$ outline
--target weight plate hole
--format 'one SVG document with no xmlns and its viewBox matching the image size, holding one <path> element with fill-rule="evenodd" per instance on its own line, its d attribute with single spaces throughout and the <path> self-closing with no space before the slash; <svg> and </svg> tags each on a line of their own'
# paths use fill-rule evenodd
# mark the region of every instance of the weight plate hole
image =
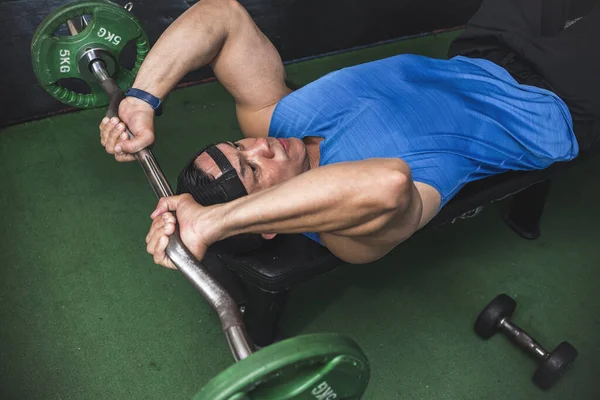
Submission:
<svg viewBox="0 0 600 400">
<path fill-rule="evenodd" d="M 78 78 L 64 78 L 58 80 L 57 83 L 60 86 L 68 89 L 74 92 L 82 94 L 91 94 L 91 89 L 89 85 L 82 79 Z"/>
<path fill-rule="evenodd" d="M 119 57 L 118 61 L 120 68 L 124 68 L 128 70 L 133 70 L 136 61 L 137 55 L 136 40 L 130 40 L 124 47 Z"/>
<path fill-rule="evenodd" d="M 70 20 L 74 29 L 78 32 L 82 32 L 85 27 L 91 20 L 91 15 L 87 14 L 74 17 Z M 62 37 L 73 36 L 69 28 L 69 24 L 66 22 L 59 26 L 53 34 L 54 37 Z"/>
</svg>

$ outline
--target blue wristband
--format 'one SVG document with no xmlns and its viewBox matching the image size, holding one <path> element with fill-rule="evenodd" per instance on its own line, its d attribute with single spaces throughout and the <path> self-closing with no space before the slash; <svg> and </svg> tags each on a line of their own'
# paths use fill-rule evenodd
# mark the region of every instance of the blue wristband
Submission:
<svg viewBox="0 0 600 400">
<path fill-rule="evenodd" d="M 126 91 L 125 95 L 128 96 L 137 98 L 146 102 L 152 107 L 155 112 L 156 117 L 162 115 L 162 103 L 160 99 L 145 91 L 139 89 L 131 88 Z"/>
</svg>

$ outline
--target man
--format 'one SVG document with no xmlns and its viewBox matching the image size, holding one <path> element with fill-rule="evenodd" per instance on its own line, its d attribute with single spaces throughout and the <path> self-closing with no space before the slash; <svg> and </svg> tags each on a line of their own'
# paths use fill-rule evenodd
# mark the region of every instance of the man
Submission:
<svg viewBox="0 0 600 400">
<path fill-rule="evenodd" d="M 144 62 L 133 86 L 143 94 L 133 94 L 120 104 L 119 115 L 136 137 L 128 141 L 122 122 L 103 120 L 100 126 L 102 146 L 119 161 L 132 161 L 132 154 L 153 142 L 154 108 L 187 72 L 208 64 L 235 100 L 239 125 L 246 139 L 213 145 L 196 154 L 178 177 L 178 192 L 187 194 L 161 199 L 152 215 L 153 222 L 147 238 L 147 249 L 157 264 L 174 268 L 164 251 L 175 226 L 175 211 L 183 243 L 201 260 L 208 246 L 226 238 L 245 233 L 261 234 L 266 240 L 279 233 L 303 233 L 327 247 L 338 257 L 350 263 L 366 263 L 380 258 L 423 226 L 468 182 L 510 170 L 544 169 L 555 162 L 572 160 L 580 149 L 573 130 L 573 120 L 579 137 L 589 139 L 597 135 L 599 108 L 593 89 L 598 90 L 599 50 L 592 47 L 600 24 L 600 7 L 596 5 L 586 17 L 566 29 L 566 1 L 538 0 L 486 0 L 461 37 L 453 45 L 448 61 L 410 55 L 401 55 L 336 71 L 294 92 L 285 85 L 284 67 L 276 50 L 256 26 L 243 7 L 233 0 L 203 0 L 189 9 L 165 31 Z"/>
</svg>

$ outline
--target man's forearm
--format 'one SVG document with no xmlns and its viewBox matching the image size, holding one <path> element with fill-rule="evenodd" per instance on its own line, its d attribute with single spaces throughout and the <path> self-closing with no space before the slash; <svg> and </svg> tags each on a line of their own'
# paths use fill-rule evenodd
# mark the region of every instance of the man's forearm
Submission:
<svg viewBox="0 0 600 400">
<path fill-rule="evenodd" d="M 187 73 L 209 64 L 218 53 L 227 39 L 229 25 L 228 10 L 223 0 L 203 0 L 190 8 L 183 14 L 164 32 L 148 54 L 139 71 L 133 86 L 140 89 L 147 91 L 160 98 L 164 98 Z"/>
<path fill-rule="evenodd" d="M 256 121 L 247 121 L 248 115 L 241 115 L 240 111 L 252 112 L 259 111 L 274 104 L 290 91 L 285 84 L 285 70 L 279 54 L 273 45 L 256 25 L 244 7 L 235 0 L 201 0 L 178 18 L 161 36 L 144 61 L 134 83 L 134 87 L 148 92 L 163 99 L 188 72 L 210 65 L 219 81 L 235 99 L 240 120 L 240 126 L 245 133 L 255 135 L 258 130 L 262 136 L 268 128 L 256 130 Z"/>
<path fill-rule="evenodd" d="M 357 162 L 336 164 L 311 170 L 279 185 L 214 208 L 211 219 L 217 228 L 214 239 L 218 240 L 241 233 L 280 233 L 325 232 L 351 236 L 369 235 L 384 226 L 393 214 L 403 207 L 407 194 L 411 193 L 412 182 L 410 182 L 408 167 L 399 160 L 374 159 Z"/>
</svg>

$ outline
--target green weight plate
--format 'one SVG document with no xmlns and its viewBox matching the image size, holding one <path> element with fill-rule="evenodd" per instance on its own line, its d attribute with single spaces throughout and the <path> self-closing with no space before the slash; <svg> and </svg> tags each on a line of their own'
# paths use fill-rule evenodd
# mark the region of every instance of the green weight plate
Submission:
<svg viewBox="0 0 600 400">
<path fill-rule="evenodd" d="M 323 400 L 360 399 L 366 389 L 370 376 L 369 362 L 363 352 L 353 340 L 337 334 L 311 334 L 285 340 L 262 349 L 228 368 L 210 381 L 194 398 L 194 400 L 277 400 L 298 399 Z"/>
<path fill-rule="evenodd" d="M 111 2 L 110 1 L 79 1 L 67 4 L 57 9 L 44 19 L 34 34 L 31 46 L 32 63 L 35 74 L 42 87 L 63 103 L 82 108 L 98 107 L 108 104 L 109 98 L 97 83 L 88 79 L 79 69 L 79 61 L 82 54 L 89 49 L 101 49 L 115 61 L 115 70 L 112 77 L 122 90 L 128 89 L 132 84 L 142 62 L 150 48 L 147 37 L 136 17 L 121 6 Z M 74 36 L 54 36 L 55 31 L 69 20 L 84 15 L 91 16 L 88 25 Z M 137 54 L 135 65 L 131 71 L 118 65 L 121 52 L 129 41 L 135 41 Z M 58 81 L 64 78 L 80 78 L 87 81 L 92 91 L 90 94 L 78 93 L 59 85 Z"/>
</svg>

